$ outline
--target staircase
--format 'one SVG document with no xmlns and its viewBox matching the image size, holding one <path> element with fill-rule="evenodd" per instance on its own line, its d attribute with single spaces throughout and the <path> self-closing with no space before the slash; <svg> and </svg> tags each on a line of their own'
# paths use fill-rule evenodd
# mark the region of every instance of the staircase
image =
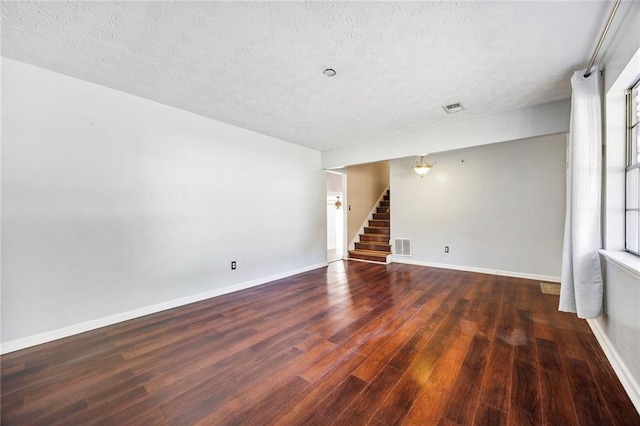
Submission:
<svg viewBox="0 0 640 426">
<path fill-rule="evenodd" d="M 391 254 L 390 237 L 390 192 L 388 189 L 377 207 L 372 220 L 369 220 L 368 226 L 364 228 L 364 233 L 359 235 L 359 242 L 355 242 L 355 250 L 349 250 L 349 259 L 367 261 L 387 264 L 387 256 Z"/>
</svg>

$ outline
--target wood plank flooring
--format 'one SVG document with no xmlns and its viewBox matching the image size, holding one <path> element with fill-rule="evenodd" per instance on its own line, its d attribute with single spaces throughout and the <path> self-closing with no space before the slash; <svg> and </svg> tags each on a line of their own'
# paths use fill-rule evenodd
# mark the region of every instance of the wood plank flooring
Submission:
<svg viewBox="0 0 640 426">
<path fill-rule="evenodd" d="M 382 265 L 357 262 L 334 262 L 330 266 L 265 285 L 167 311 L 1 356 L 1 417 L 3 425 L 163 424 L 328 425 L 640 425 L 640 417 L 631 403 L 585 321 L 557 310 L 558 296 L 542 294 L 538 282 L 512 278 L 398 264 Z"/>
</svg>

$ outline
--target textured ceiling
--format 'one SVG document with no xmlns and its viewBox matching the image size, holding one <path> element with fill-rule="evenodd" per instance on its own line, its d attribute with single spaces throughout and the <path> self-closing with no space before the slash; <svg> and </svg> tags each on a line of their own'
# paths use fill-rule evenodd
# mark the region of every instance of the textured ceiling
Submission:
<svg viewBox="0 0 640 426">
<path fill-rule="evenodd" d="M 143 97 L 255 131 L 321 150 L 376 140 L 470 118 L 570 97 L 570 74 L 587 63 L 611 4 L 597 1 L 467 2 L 78 2 L 2 2 L 2 55 L 11 58 Z M 440 106 L 461 101 L 467 110 L 448 116 Z M 330 79 L 321 72 L 326 68 L 334 68 L 338 74 Z"/>
</svg>

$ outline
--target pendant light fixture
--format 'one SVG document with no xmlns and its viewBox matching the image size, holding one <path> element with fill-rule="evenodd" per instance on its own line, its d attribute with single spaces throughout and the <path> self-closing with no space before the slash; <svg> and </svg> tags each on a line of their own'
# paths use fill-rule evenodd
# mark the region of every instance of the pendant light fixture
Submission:
<svg viewBox="0 0 640 426">
<path fill-rule="evenodd" d="M 334 205 L 336 209 L 340 209 L 342 205 L 342 202 L 340 200 L 340 196 L 336 196 L 337 200 L 334 204 Z"/>
<path fill-rule="evenodd" d="M 422 177 L 424 177 L 424 175 L 428 173 L 433 166 L 433 164 L 425 162 L 424 159 L 424 155 L 420 155 L 420 161 L 415 164 L 417 165 L 413 166 L 413 170 Z"/>
</svg>

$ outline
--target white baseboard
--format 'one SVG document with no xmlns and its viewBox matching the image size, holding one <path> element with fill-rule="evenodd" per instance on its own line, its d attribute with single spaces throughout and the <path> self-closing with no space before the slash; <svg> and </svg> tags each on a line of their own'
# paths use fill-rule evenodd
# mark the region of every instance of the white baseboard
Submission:
<svg viewBox="0 0 640 426">
<path fill-rule="evenodd" d="M 4 354 L 81 333 L 154 313 L 200 301 L 264 284 L 294 275 L 327 266 L 325 262 L 297 269 L 228 286 L 184 297 L 137 309 L 89 321 L 23 338 L 12 340 L 0 344 L 0 353 Z"/>
<path fill-rule="evenodd" d="M 470 272 L 511 277 L 558 283 L 560 282 L 560 276 L 552 276 L 509 271 L 497 270 L 485 268 L 472 267 L 430 262 L 416 261 L 405 257 L 393 256 L 390 262 L 422 266 L 449 269 Z"/>
<path fill-rule="evenodd" d="M 611 365 L 620 381 L 638 412 L 640 413 L 640 385 L 632 375 L 624 362 L 619 355 L 613 344 L 609 339 L 597 320 L 587 319 L 587 321 Z"/>
</svg>

